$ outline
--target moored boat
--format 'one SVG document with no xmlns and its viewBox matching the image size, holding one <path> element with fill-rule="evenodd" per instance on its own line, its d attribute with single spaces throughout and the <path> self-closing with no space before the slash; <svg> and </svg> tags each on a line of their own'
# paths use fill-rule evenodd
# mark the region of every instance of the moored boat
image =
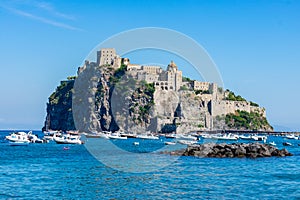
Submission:
<svg viewBox="0 0 300 200">
<path fill-rule="evenodd" d="M 250 135 L 241 135 L 240 134 L 239 139 L 246 140 L 252 140 L 252 136 Z"/>
<path fill-rule="evenodd" d="M 221 140 L 236 140 L 240 137 L 238 136 L 230 133 L 228 134 L 217 134 L 212 136 L 212 139 Z"/>
<path fill-rule="evenodd" d="M 21 145 L 22 144 L 26 144 L 30 143 L 30 141 L 28 137 L 28 134 L 24 132 L 14 132 L 4 138 L 7 140 L 12 144 L 14 143 L 17 144 Z"/>
<path fill-rule="evenodd" d="M 137 135 L 136 138 L 142 139 L 157 140 L 160 138 L 156 136 L 155 136 L 152 134 L 140 134 L 142 135 Z"/>
<path fill-rule="evenodd" d="M 80 140 L 80 136 L 78 135 L 65 134 L 60 137 L 55 137 L 54 140 L 57 144 L 83 144 L 83 141 Z"/>
<path fill-rule="evenodd" d="M 121 134 L 119 133 L 113 133 L 111 134 L 110 134 L 107 136 L 111 139 L 118 139 L 125 140 L 128 138 L 125 136 L 121 136 Z"/>
<path fill-rule="evenodd" d="M 273 141 L 268 143 L 270 144 L 268 145 L 275 146 L 276 146 L 276 143 Z"/>
<path fill-rule="evenodd" d="M 292 146 L 292 144 L 288 142 L 285 142 L 284 141 L 283 146 Z"/>
<path fill-rule="evenodd" d="M 197 143 L 197 141 L 189 140 L 178 140 L 178 143 L 185 145 L 192 145 Z"/>
<path fill-rule="evenodd" d="M 180 134 L 179 137 L 180 139 L 187 140 L 197 140 L 197 137 L 189 135 L 184 135 Z"/>
<path fill-rule="evenodd" d="M 168 145 L 176 145 L 176 142 L 166 142 L 163 144 Z"/>
<path fill-rule="evenodd" d="M 289 139 L 293 139 L 298 140 L 299 138 L 299 137 L 293 134 L 290 134 L 285 136 L 287 137 L 285 138 Z"/>
</svg>

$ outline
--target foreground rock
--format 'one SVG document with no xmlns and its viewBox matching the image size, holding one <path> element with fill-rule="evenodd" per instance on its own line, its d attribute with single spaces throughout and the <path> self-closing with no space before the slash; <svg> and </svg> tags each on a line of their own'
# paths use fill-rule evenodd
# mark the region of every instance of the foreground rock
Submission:
<svg viewBox="0 0 300 200">
<path fill-rule="evenodd" d="M 229 144 L 223 143 L 221 144 L 208 143 L 204 144 L 200 144 L 198 145 L 188 146 L 185 150 L 181 150 L 170 152 L 167 154 L 174 155 L 192 156 L 199 157 L 204 157 L 227 158 L 233 158 L 235 157 L 242 158 L 246 157 L 249 158 L 270 157 L 275 156 L 280 157 L 289 156 L 293 155 L 285 149 L 280 150 L 275 147 L 265 144 L 256 143 L 244 144 L 243 143 L 239 144 Z"/>
</svg>

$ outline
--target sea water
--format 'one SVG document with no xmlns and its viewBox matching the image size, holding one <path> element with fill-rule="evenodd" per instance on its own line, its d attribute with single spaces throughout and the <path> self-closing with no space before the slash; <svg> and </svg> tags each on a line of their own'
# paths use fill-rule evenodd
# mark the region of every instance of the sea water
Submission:
<svg viewBox="0 0 300 200">
<path fill-rule="evenodd" d="M 26 146 L 11 146 L 3 139 L 11 131 L 0 131 L 0 199 L 10 199 L 14 198 L 21 199 L 283 199 L 300 199 L 300 148 L 298 144 L 300 140 L 288 140 L 294 146 L 286 147 L 294 156 L 280 158 L 276 157 L 251 159 L 245 158 L 209 158 L 177 157 L 161 154 L 155 152 L 163 147 L 163 140 L 140 140 L 134 139 L 110 141 L 116 148 L 109 149 L 99 152 L 103 157 L 98 158 L 88 146 L 82 145 L 60 145 L 55 143 L 41 144 L 30 144 Z M 270 141 L 275 141 L 279 148 L 283 148 L 282 142 L 288 141 L 283 138 L 269 136 Z M 114 162 L 119 162 L 120 166 L 113 166 L 102 159 L 109 158 L 114 158 Z M 127 167 L 131 170 L 123 170 L 119 167 Z M 33 132 L 42 136 L 42 132 L 34 131 Z M 134 141 L 139 141 L 139 145 L 133 145 Z M 155 167 L 147 168 L 154 162 Z M 162 162 L 161 166 L 155 164 Z M 70 148 L 65 151 L 66 146 Z M 122 148 L 124 151 L 117 150 Z"/>
</svg>

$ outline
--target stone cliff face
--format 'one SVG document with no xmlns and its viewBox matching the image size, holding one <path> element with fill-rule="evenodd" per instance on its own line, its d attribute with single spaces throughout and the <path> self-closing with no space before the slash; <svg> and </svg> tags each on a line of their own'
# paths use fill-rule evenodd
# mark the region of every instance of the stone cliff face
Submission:
<svg viewBox="0 0 300 200">
<path fill-rule="evenodd" d="M 197 130 L 220 129 L 226 128 L 235 129 L 249 129 L 272 130 L 266 119 L 262 125 L 259 125 L 260 118 L 253 118 L 257 115 L 246 116 L 244 112 L 242 116 L 235 116 L 234 112 L 230 116 L 224 114 L 222 107 L 215 107 L 218 109 L 212 109 L 212 105 L 219 105 L 228 108 L 228 101 L 221 101 L 223 93 L 211 95 L 207 94 L 199 95 L 193 90 L 182 89 L 177 91 L 173 90 L 160 90 L 155 87 L 153 83 L 148 83 L 144 81 L 138 81 L 129 74 L 126 70 L 126 66 L 123 65 L 119 68 L 114 68 L 110 65 L 106 65 L 100 66 L 95 63 L 87 61 L 84 66 L 78 69 L 78 77 L 74 80 L 62 81 L 60 86 L 56 90 L 49 98 L 47 106 L 47 115 L 45 123 L 44 130 L 52 129 L 55 130 L 78 130 L 87 132 L 108 131 L 116 131 L 118 130 L 139 133 L 147 131 L 158 132 L 173 132 L 184 133 Z M 252 107 L 246 102 L 232 104 L 229 100 L 229 106 L 242 106 L 255 113 Z M 264 119 L 264 113 L 260 113 L 258 116 Z M 250 121 L 246 121 L 240 117 L 244 117 Z M 254 121 L 256 126 L 247 126 L 253 124 Z M 219 101 L 226 105 L 218 103 Z"/>
<path fill-rule="evenodd" d="M 74 80 L 70 80 L 66 81 L 62 81 L 60 85 L 61 86 L 58 86 L 55 92 L 53 92 L 49 98 L 49 102 L 47 104 L 47 114 L 44 127 L 43 126 L 43 130 L 50 130 L 48 129 L 57 130 L 75 130 L 75 126 L 73 121 L 72 106 L 72 91 L 74 84 Z"/>
</svg>

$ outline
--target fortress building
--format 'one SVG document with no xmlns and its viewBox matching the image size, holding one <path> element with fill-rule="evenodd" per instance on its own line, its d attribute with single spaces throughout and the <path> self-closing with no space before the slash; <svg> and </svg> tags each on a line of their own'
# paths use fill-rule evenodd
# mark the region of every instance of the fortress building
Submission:
<svg viewBox="0 0 300 200">
<path fill-rule="evenodd" d="M 126 65 L 126 73 L 137 80 L 149 83 L 153 83 L 155 87 L 154 99 L 156 108 L 156 113 L 158 117 L 159 124 L 181 124 L 182 129 L 189 130 L 191 124 L 194 124 L 194 128 L 200 126 L 207 129 L 212 129 L 216 127 L 215 119 L 221 116 L 225 116 L 230 113 L 234 113 L 238 110 L 250 112 L 257 112 L 266 117 L 265 109 L 257 106 L 253 106 L 247 101 L 237 101 L 227 100 L 228 93 L 221 88 L 220 89 L 216 83 L 203 82 L 195 80 L 191 81 L 183 81 L 182 71 L 179 70 L 177 65 L 172 61 L 169 63 L 165 70 L 158 66 L 148 65 L 132 64 L 128 58 L 122 58 L 116 54 L 116 50 L 113 48 L 104 48 L 97 52 L 97 62 L 92 62 L 86 61 L 84 66 L 80 67 L 78 70 L 78 74 L 88 67 L 109 67 L 116 70 L 122 65 Z M 189 127 L 184 126 L 184 124 L 189 124 Z"/>
</svg>

